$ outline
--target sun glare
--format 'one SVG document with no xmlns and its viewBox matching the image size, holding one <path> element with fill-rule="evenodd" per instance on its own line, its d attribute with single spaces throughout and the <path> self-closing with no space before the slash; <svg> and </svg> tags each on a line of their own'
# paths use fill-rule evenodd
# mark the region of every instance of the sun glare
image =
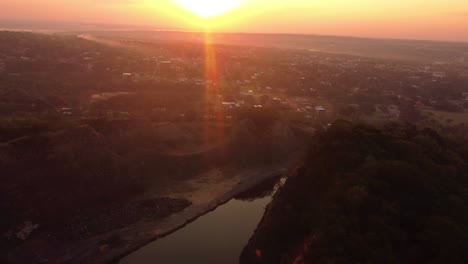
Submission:
<svg viewBox="0 0 468 264">
<path fill-rule="evenodd" d="M 200 17 L 205 18 L 211 18 L 219 16 L 229 12 L 239 7 L 242 0 L 175 0 L 176 3 L 183 8 L 191 12 Z"/>
</svg>

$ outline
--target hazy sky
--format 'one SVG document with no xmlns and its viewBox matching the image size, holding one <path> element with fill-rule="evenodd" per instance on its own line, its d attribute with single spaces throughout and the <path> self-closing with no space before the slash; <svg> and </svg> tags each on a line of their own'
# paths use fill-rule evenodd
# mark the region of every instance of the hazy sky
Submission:
<svg viewBox="0 0 468 264">
<path fill-rule="evenodd" d="M 312 34 L 364 36 L 369 37 L 457 40 L 468 41 L 468 0 L 306 0 L 244 0 L 238 9 L 230 13 L 208 21 L 203 20 L 188 12 L 184 11 L 175 4 L 175 0 L 0 0 L 0 19 L 20 19 L 58 21 L 130 24 L 149 25 L 166 29 L 175 29 L 198 30 L 205 25 L 210 25 L 214 30 L 223 31 L 250 32 L 303 33 Z"/>
</svg>

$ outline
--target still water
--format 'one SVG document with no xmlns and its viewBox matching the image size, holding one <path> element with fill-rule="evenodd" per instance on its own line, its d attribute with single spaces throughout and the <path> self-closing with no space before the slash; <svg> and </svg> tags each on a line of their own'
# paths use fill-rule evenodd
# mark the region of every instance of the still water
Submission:
<svg viewBox="0 0 468 264">
<path fill-rule="evenodd" d="M 166 237 L 158 240 L 144 247 L 121 260 L 120 264 L 206 264 L 235 264 L 239 263 L 239 257 L 244 247 L 254 232 L 264 213 L 266 207 L 270 202 L 272 198 L 272 194 L 279 179 L 278 178 L 273 182 L 268 182 L 219 207 L 214 211 L 203 216 L 185 227 Z"/>
</svg>

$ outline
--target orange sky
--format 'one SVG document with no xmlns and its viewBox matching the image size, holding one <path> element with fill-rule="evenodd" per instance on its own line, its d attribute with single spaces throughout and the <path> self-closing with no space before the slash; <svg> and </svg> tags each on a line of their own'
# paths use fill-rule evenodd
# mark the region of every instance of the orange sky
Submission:
<svg viewBox="0 0 468 264">
<path fill-rule="evenodd" d="M 37 20 L 110 23 L 148 25 L 166 29 L 197 30 L 208 25 L 214 30 L 218 31 L 321 34 L 326 35 L 343 35 L 373 37 L 454 40 L 468 41 L 468 0 L 304 0 L 244 0 L 240 7 L 232 12 L 210 20 L 203 19 L 182 9 L 175 4 L 175 0 L 15 0 L 0 0 L 0 19 L 22 19 Z"/>
</svg>

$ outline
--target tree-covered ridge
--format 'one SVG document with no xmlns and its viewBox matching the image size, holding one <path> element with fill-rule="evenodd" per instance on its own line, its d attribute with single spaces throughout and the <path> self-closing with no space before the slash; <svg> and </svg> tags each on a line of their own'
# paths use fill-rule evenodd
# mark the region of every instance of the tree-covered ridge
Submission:
<svg viewBox="0 0 468 264">
<path fill-rule="evenodd" d="M 327 131 L 319 133 L 314 139 L 303 164 L 277 194 L 254 236 L 241 256 L 242 263 L 468 263 L 468 149 L 466 143 L 446 139 L 433 130 L 416 128 L 410 125 L 390 125 L 381 129 L 338 121 Z"/>
</svg>

